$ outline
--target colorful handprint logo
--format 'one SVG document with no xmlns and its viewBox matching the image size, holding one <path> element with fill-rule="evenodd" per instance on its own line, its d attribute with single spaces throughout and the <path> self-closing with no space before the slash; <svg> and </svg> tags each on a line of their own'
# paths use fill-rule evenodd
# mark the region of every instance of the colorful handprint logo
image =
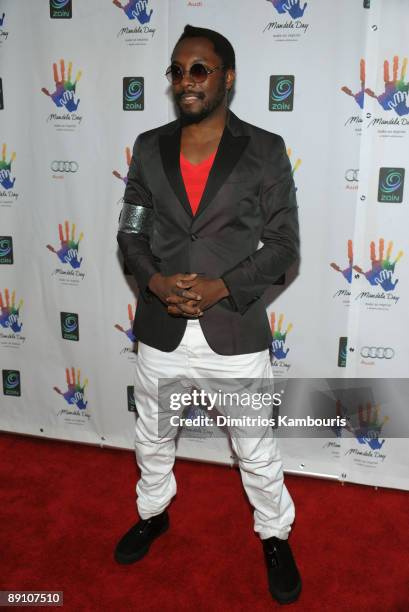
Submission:
<svg viewBox="0 0 409 612">
<path fill-rule="evenodd" d="M 75 239 L 75 235 L 76 227 L 74 223 L 72 225 L 71 232 L 71 236 L 70 238 L 69 223 L 67 220 L 64 225 L 65 232 L 64 236 L 62 224 L 59 224 L 59 229 L 60 247 L 57 251 L 53 246 L 48 244 L 47 247 L 50 251 L 56 254 L 62 263 L 66 263 L 75 269 L 80 267 L 83 258 L 78 259 L 78 254 L 79 244 L 83 237 L 82 231 L 77 242 Z"/>
<path fill-rule="evenodd" d="M 126 147 L 125 151 L 126 161 L 128 168 L 129 168 L 131 160 L 131 151 L 129 147 Z M 121 176 L 121 175 L 118 171 L 114 170 L 112 173 L 115 177 L 121 180 L 125 183 L 125 186 L 127 183 L 127 175 L 123 176 Z"/>
<path fill-rule="evenodd" d="M 352 425 L 350 417 L 344 414 L 341 402 L 337 399 L 336 406 L 337 417 L 348 419 L 345 429 L 353 434 L 360 444 L 367 444 L 373 450 L 380 450 L 384 444 L 385 440 L 380 441 L 379 439 L 383 426 L 389 421 L 389 417 L 385 416 L 380 421 L 380 405 L 373 406 L 371 402 L 367 402 L 365 409 L 361 403 L 358 407 L 358 423 L 356 426 Z M 337 437 L 342 437 L 342 427 L 334 428 Z"/>
<path fill-rule="evenodd" d="M 344 86 L 340 89 L 348 95 L 353 97 L 361 109 L 364 107 L 364 93 L 376 99 L 381 107 L 386 111 L 394 110 L 398 116 L 403 116 L 409 114 L 409 107 L 407 103 L 409 88 L 409 83 L 405 81 L 407 68 L 408 58 L 404 58 L 402 64 L 399 76 L 399 56 L 394 56 L 393 60 L 392 79 L 390 73 L 390 65 L 388 60 L 384 61 L 383 71 L 384 85 L 384 91 L 377 96 L 371 88 L 365 88 L 365 59 L 360 59 L 360 76 L 361 88 L 358 92 L 354 94 L 349 87 Z"/>
<path fill-rule="evenodd" d="M 149 0 L 130 0 L 125 4 L 123 6 L 119 0 L 113 0 L 113 4 L 125 12 L 129 20 L 137 19 L 141 25 L 143 25 L 150 22 L 153 11 L 152 8 L 149 13 L 147 12 Z"/>
<path fill-rule="evenodd" d="M 302 162 L 303 161 L 299 158 L 298 157 L 293 165 L 292 163 L 292 174 L 293 176 L 300 166 Z M 293 149 L 289 148 L 287 150 L 288 157 L 291 159 L 292 154 L 292 150 Z"/>
<path fill-rule="evenodd" d="M 84 401 L 85 388 L 89 382 L 86 378 L 82 386 L 80 380 L 81 376 L 79 368 L 76 373 L 74 367 L 72 367 L 70 372 L 69 368 L 66 368 L 66 374 L 67 390 L 63 393 L 58 387 L 54 387 L 54 390 L 59 394 L 63 396 L 66 402 L 72 406 L 76 406 L 80 410 L 85 410 L 88 403 L 88 401 Z"/>
<path fill-rule="evenodd" d="M 350 88 L 346 86 L 342 86 L 341 90 L 348 95 L 354 98 L 359 107 L 363 109 L 364 105 L 365 83 L 365 70 L 366 72 L 365 64 L 365 60 L 361 58 L 360 63 L 360 80 L 361 88 L 354 94 Z"/>
<path fill-rule="evenodd" d="M 299 158 L 297 158 L 293 165 L 291 161 L 292 167 L 292 176 L 294 177 L 295 172 L 297 171 L 300 166 L 302 162 L 303 161 Z M 291 160 L 292 150 L 293 149 L 289 148 L 287 150 L 288 157 L 290 158 L 290 162 Z M 295 187 L 295 191 L 297 191 L 298 187 Z"/>
<path fill-rule="evenodd" d="M 391 240 L 388 244 L 385 257 L 384 246 L 384 238 L 379 238 L 379 253 L 377 258 L 376 251 L 375 242 L 371 240 L 370 247 L 371 268 L 365 273 L 358 265 L 353 267 L 360 273 L 362 273 L 371 285 L 380 287 L 386 292 L 394 290 L 398 282 L 398 279 L 393 280 L 393 276 L 395 272 L 395 268 L 397 263 L 403 255 L 403 251 L 399 251 L 395 259 L 393 261 L 391 258 L 393 247 L 393 243 Z"/>
<path fill-rule="evenodd" d="M 4 328 L 11 329 L 15 333 L 19 333 L 21 330 L 23 325 L 20 321 L 20 310 L 23 304 L 23 300 L 21 298 L 17 306 L 15 304 L 15 291 L 14 289 L 11 295 L 11 302 L 10 299 L 9 291 L 6 287 L 4 291 L 4 301 L 3 299 L 2 292 L 0 292 L 0 325 Z"/>
<path fill-rule="evenodd" d="M 281 14 L 287 13 L 289 15 L 294 19 L 298 19 L 302 17 L 307 7 L 307 3 L 304 3 L 304 5 L 301 9 L 301 4 L 300 0 L 266 0 L 271 3 L 278 13 Z"/>
<path fill-rule="evenodd" d="M 15 177 L 11 179 L 11 166 L 16 158 L 16 153 L 12 152 L 11 156 L 9 161 L 7 162 L 6 158 L 7 154 L 7 145 L 3 142 L 2 149 L 2 156 L 0 162 L 0 183 L 3 188 L 8 190 L 12 189 L 15 183 Z"/>
<path fill-rule="evenodd" d="M 42 88 L 41 91 L 52 99 L 55 105 L 60 108 L 64 107 L 67 111 L 72 112 L 77 110 L 80 100 L 75 101 L 76 86 L 81 77 L 82 73 L 79 69 L 74 82 L 72 82 L 72 62 L 69 61 L 67 79 L 65 73 L 65 62 L 62 58 L 60 61 L 60 66 L 61 76 L 59 76 L 57 64 L 53 62 L 53 72 L 55 84 L 55 91 L 51 95 L 47 88 Z"/>
<path fill-rule="evenodd" d="M 271 330 L 273 337 L 270 349 L 272 355 L 275 359 L 280 360 L 285 359 L 290 349 L 285 347 L 286 339 L 288 333 L 292 330 L 293 326 L 290 322 L 287 327 L 284 333 L 282 330 L 282 327 L 284 318 L 284 314 L 280 314 L 279 317 L 277 327 L 276 324 L 276 313 L 272 312 L 270 318 L 270 322 Z"/>
<path fill-rule="evenodd" d="M 114 327 L 126 335 L 131 342 L 135 342 L 136 338 L 133 333 L 132 329 L 134 318 L 134 314 L 132 310 L 132 305 L 128 303 L 128 315 L 129 325 L 128 329 L 125 330 L 121 325 L 117 324 L 116 323 Z"/>
<path fill-rule="evenodd" d="M 333 262 L 330 265 L 333 269 L 341 273 L 348 283 L 351 284 L 352 280 L 352 270 L 354 269 L 360 271 L 357 267 L 353 265 L 353 244 L 352 240 L 348 240 L 348 244 L 347 248 L 348 254 L 348 265 L 346 268 L 342 268 L 337 264 Z"/>
<path fill-rule="evenodd" d="M 377 96 L 370 88 L 365 90 L 367 94 L 376 99 L 382 108 L 386 111 L 394 110 L 397 115 L 401 116 L 409 114 L 409 109 L 407 102 L 409 87 L 409 83 L 405 81 L 408 59 L 404 57 L 401 68 L 400 77 L 398 79 L 399 63 L 399 57 L 394 55 L 393 62 L 392 80 L 390 77 L 390 68 L 388 59 L 384 61 L 384 92 Z"/>
</svg>

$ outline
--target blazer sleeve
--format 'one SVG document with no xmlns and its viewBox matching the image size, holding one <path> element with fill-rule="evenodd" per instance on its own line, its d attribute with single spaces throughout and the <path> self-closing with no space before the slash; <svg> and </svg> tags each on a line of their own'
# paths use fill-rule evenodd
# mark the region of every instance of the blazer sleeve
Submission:
<svg viewBox="0 0 409 612">
<path fill-rule="evenodd" d="M 152 196 L 143 174 L 140 152 L 140 136 L 137 137 L 133 149 L 133 153 L 127 177 L 127 183 L 123 200 L 123 206 L 119 219 L 117 240 L 126 265 L 136 280 L 143 299 L 148 302 L 152 300 L 152 294 L 148 287 L 150 279 L 158 271 L 150 246 L 150 235 L 153 222 L 153 213 Z"/>
<path fill-rule="evenodd" d="M 263 218 L 263 223 L 261 239 L 263 246 L 221 276 L 230 293 L 229 300 L 234 310 L 243 315 L 251 304 L 262 296 L 266 289 L 273 284 L 276 279 L 280 277 L 299 256 L 299 236 L 298 209 L 291 166 L 283 140 L 280 136 L 276 155 L 273 154 L 265 169 L 261 197 L 261 206 Z"/>
</svg>

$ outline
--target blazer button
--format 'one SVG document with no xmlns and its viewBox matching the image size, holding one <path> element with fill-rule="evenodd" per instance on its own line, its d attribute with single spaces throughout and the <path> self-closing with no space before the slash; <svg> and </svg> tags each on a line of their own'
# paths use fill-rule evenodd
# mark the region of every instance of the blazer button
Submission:
<svg viewBox="0 0 409 612">
<path fill-rule="evenodd" d="M 191 237 L 191 241 L 195 241 L 195 240 L 199 239 L 199 237 L 196 233 L 192 233 L 190 237 Z"/>
</svg>

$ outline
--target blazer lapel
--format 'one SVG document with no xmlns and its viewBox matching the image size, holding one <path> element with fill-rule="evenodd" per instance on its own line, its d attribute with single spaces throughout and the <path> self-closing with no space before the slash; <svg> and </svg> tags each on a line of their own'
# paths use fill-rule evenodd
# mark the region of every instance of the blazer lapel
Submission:
<svg viewBox="0 0 409 612">
<path fill-rule="evenodd" d="M 159 145 L 161 158 L 164 170 L 170 184 L 175 194 L 190 217 L 193 217 L 193 215 L 184 184 L 180 169 L 180 151 L 181 129 L 179 124 L 175 131 L 170 134 L 163 135 L 159 137 Z"/>
<path fill-rule="evenodd" d="M 206 185 L 205 189 L 195 216 L 195 219 L 202 213 L 211 202 L 230 174 L 240 158 L 248 143 L 250 137 L 239 135 L 233 135 L 229 125 L 230 121 L 228 121 L 225 127 Z M 234 116 L 235 123 L 240 121 Z M 231 111 L 229 119 L 232 115 Z"/>
<path fill-rule="evenodd" d="M 176 196 L 189 216 L 196 219 L 206 208 L 211 202 L 230 174 L 240 158 L 248 143 L 250 137 L 241 135 L 240 125 L 241 121 L 229 110 L 226 124 L 202 197 L 195 215 L 193 215 L 184 184 L 180 169 L 180 152 L 181 130 L 180 122 L 172 133 L 159 136 L 159 145 L 161 158 L 164 170 L 170 184 Z"/>
</svg>

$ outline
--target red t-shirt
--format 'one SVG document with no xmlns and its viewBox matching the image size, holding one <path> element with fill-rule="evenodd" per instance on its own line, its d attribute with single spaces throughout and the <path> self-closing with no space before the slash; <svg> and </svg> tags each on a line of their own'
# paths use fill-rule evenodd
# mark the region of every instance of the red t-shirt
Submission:
<svg viewBox="0 0 409 612">
<path fill-rule="evenodd" d="M 195 215 L 204 191 L 206 184 L 216 154 L 216 150 L 209 158 L 198 164 L 193 164 L 189 161 L 180 152 L 180 167 L 182 176 L 189 201 L 193 214 Z"/>
</svg>

